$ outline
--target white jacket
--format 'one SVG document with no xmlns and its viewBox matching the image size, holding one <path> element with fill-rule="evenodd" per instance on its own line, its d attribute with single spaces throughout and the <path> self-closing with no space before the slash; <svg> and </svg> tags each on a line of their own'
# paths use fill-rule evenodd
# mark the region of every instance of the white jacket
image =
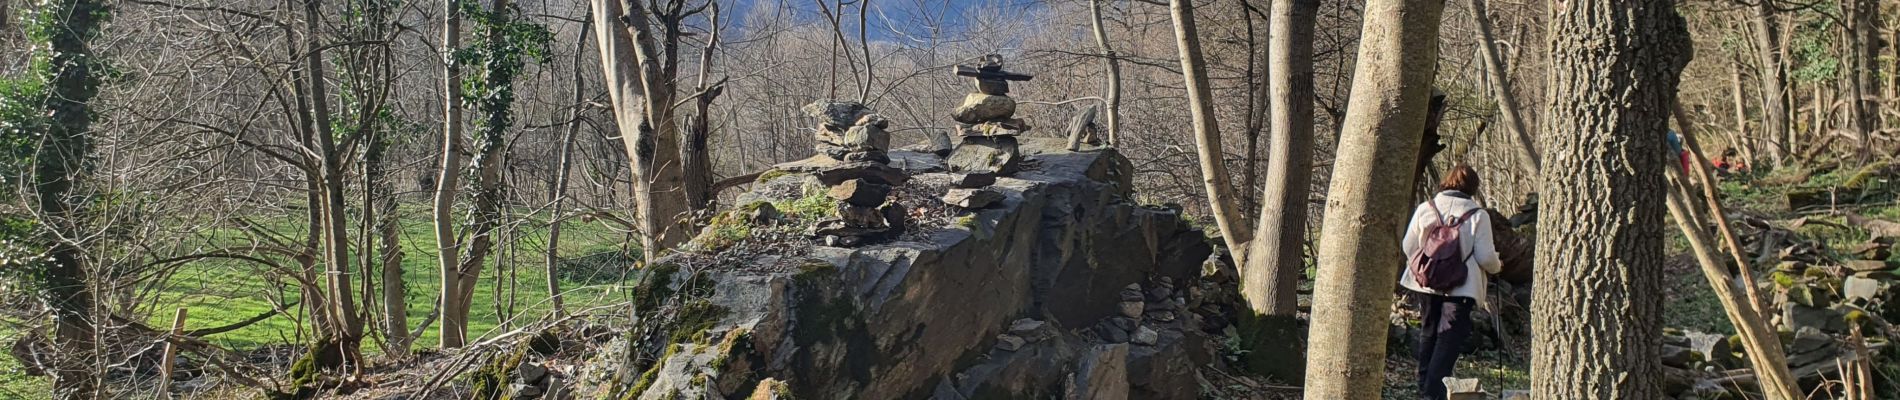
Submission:
<svg viewBox="0 0 1900 400">
<path fill-rule="evenodd" d="M 1490 217 L 1486 211 L 1475 212 L 1459 227 L 1460 233 L 1461 254 L 1467 257 L 1468 274 L 1464 284 L 1447 292 L 1442 292 L 1425 288 L 1414 280 L 1410 260 L 1420 251 L 1423 244 L 1420 240 L 1426 227 L 1436 218 L 1447 220 L 1480 208 L 1478 203 L 1455 191 L 1444 191 L 1434 196 L 1433 201 L 1445 215 L 1440 218 L 1430 204 L 1422 203 L 1418 205 L 1405 232 L 1402 246 L 1408 260 L 1399 284 L 1412 291 L 1449 296 L 1473 298 L 1481 309 L 1489 309 L 1486 303 L 1487 279 L 1489 274 L 1496 274 L 1502 266 L 1493 240 Z"/>
</svg>

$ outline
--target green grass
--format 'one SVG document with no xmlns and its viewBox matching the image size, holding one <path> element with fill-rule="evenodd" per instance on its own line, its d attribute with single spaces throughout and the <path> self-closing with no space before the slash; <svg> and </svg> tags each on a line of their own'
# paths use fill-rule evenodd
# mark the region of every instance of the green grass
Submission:
<svg viewBox="0 0 1900 400">
<path fill-rule="evenodd" d="M 147 322 L 155 326 L 170 326 L 171 310 L 182 306 L 191 309 L 188 328 L 205 328 L 234 323 L 272 310 L 275 305 L 298 301 L 300 295 L 294 282 L 265 266 L 234 260 L 206 260 L 183 266 L 162 285 Z M 514 298 L 513 319 L 526 323 L 548 314 L 545 265 L 546 232 L 544 219 L 523 222 L 519 237 L 497 237 L 498 247 L 480 276 L 470 314 L 469 334 L 472 342 L 482 335 L 498 333 L 503 320 L 494 299 Z M 624 252 L 627 236 L 597 224 L 572 220 L 564 222 L 560 251 L 565 269 L 575 267 L 579 258 L 595 261 L 589 270 L 561 274 L 567 309 L 571 311 L 616 300 L 628 263 L 611 261 L 627 257 L 598 257 L 604 253 Z M 400 227 L 408 321 L 413 326 L 422 322 L 433 309 L 440 282 L 436 242 L 426 210 L 404 208 Z M 207 340 L 238 350 L 273 344 L 300 344 L 308 341 L 310 328 L 299 315 L 279 315 L 242 329 L 212 336 Z M 302 220 L 288 218 L 264 221 L 280 232 L 302 232 Z M 414 343 L 417 348 L 437 346 L 439 320 Z M 219 232 L 213 241 L 230 242 L 237 238 L 229 232 Z M 494 268 L 497 257 L 509 268 L 499 272 Z M 360 274 L 352 282 L 360 292 L 364 283 Z M 513 238 L 514 250 L 505 244 Z M 279 260 L 294 268 L 294 262 Z M 351 265 L 359 273 L 362 265 Z"/>
</svg>

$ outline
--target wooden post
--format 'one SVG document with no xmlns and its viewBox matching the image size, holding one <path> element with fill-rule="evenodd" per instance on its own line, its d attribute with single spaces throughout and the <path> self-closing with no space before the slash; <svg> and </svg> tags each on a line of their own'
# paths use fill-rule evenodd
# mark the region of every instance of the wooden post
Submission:
<svg viewBox="0 0 1900 400">
<path fill-rule="evenodd" d="M 175 338 L 182 335 L 188 312 L 188 308 L 178 308 L 175 315 L 171 330 L 164 340 L 166 341 L 165 350 L 161 365 L 162 373 L 157 385 L 157 394 L 155 398 L 159 400 L 166 400 L 170 398 L 169 392 L 174 366 L 174 361 L 178 350 L 176 344 L 171 341 Z"/>
</svg>

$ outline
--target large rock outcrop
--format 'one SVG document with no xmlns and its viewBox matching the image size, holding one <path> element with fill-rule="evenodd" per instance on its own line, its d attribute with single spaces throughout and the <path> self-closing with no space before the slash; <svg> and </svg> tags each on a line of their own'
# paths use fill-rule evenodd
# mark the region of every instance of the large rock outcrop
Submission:
<svg viewBox="0 0 1900 400">
<path fill-rule="evenodd" d="M 1031 140 L 1024 144 L 1025 169 L 987 186 L 1005 198 L 981 210 L 964 210 L 936 201 L 958 176 L 918 169 L 897 194 L 927 192 L 932 205 L 910 205 L 913 214 L 945 213 L 933 227 L 928 216 L 898 239 L 851 248 L 827 247 L 804 237 L 783 238 L 791 243 L 676 255 L 656 260 L 634 296 L 642 331 L 631 334 L 625 351 L 601 355 L 620 365 L 618 376 L 603 380 L 623 388 L 601 392 L 626 398 L 747 398 L 759 387 L 777 387 L 771 395 L 810 399 L 987 398 L 1194 398 L 1194 369 L 1212 353 L 1187 298 L 1212 250 L 1203 234 L 1170 209 L 1131 202 L 1131 165 L 1112 150 L 1075 153 L 1052 141 Z M 792 202 L 811 193 L 809 173 L 770 174 L 741 200 Z M 894 151 L 892 159 L 927 159 L 910 165 L 939 168 L 934 155 Z M 1137 307 L 1125 309 L 1132 289 Z"/>
</svg>

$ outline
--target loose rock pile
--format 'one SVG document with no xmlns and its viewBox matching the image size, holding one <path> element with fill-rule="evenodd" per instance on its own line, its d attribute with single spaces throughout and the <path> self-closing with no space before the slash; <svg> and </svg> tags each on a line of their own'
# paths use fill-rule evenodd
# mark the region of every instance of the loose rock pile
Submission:
<svg viewBox="0 0 1900 400">
<path fill-rule="evenodd" d="M 1750 258 L 1758 263 L 1777 262 L 1760 292 L 1771 297 L 1771 325 L 1778 328 L 1788 366 L 1804 391 L 1823 386 L 1828 380 L 1839 379 L 1840 368 L 1858 363 L 1887 346 L 1888 320 L 1900 314 L 1900 291 L 1894 291 L 1895 265 L 1889 262 L 1895 238 L 1876 236 L 1866 242 L 1831 250 L 1821 243 L 1801 240 L 1793 230 L 1809 224 L 1841 226 L 1805 218 L 1774 224 L 1759 220 L 1744 221 L 1742 236 Z M 1662 362 L 1668 367 L 1668 392 L 1682 398 L 1716 398 L 1739 387 L 1734 383 L 1749 367 L 1738 337 L 1669 329 L 1666 333 Z"/>
</svg>

